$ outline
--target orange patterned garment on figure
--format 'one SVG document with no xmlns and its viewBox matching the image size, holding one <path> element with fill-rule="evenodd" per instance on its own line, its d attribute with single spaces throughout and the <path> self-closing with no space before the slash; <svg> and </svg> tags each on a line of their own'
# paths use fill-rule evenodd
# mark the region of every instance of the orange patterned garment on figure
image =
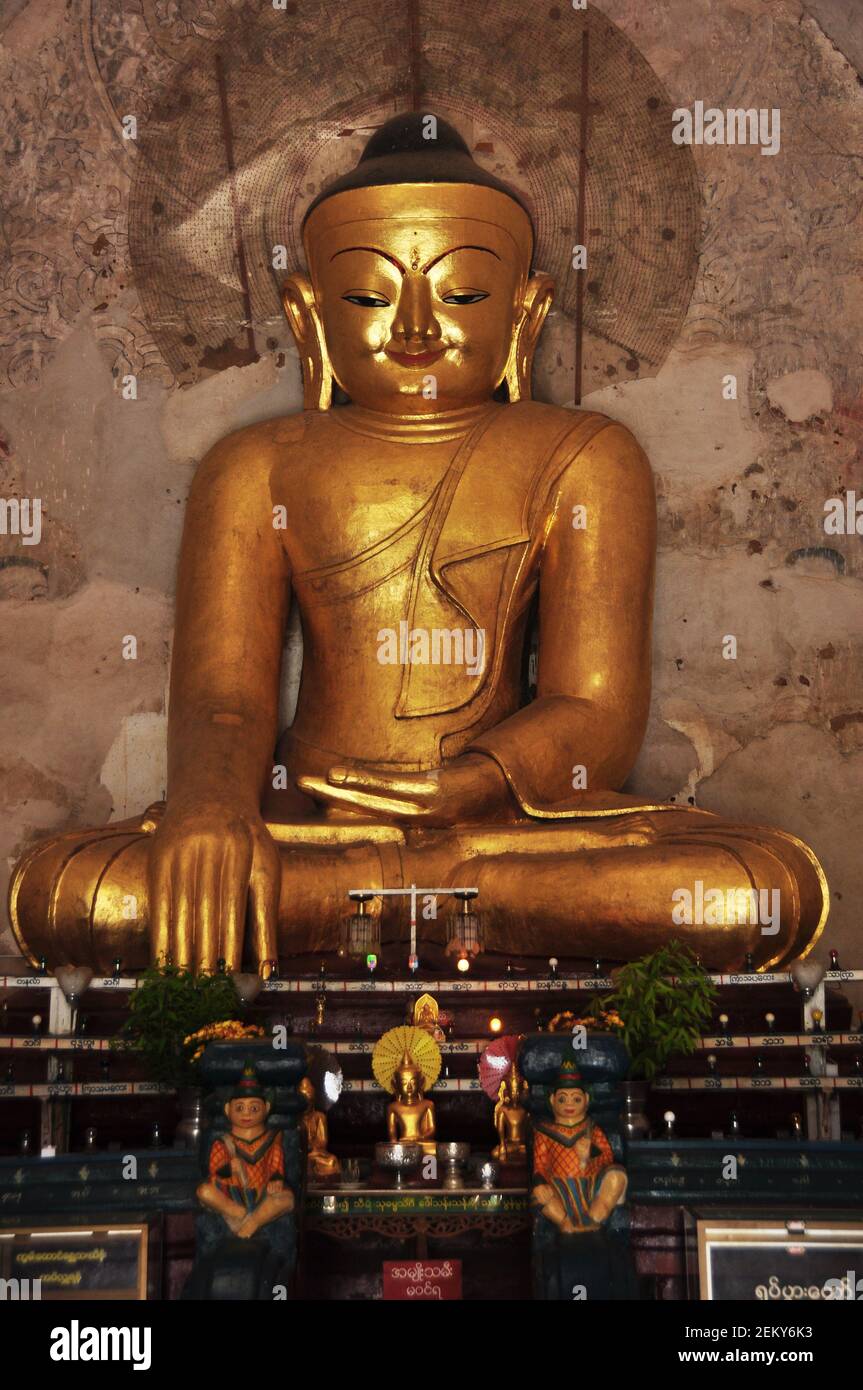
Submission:
<svg viewBox="0 0 863 1390">
<path fill-rule="evenodd" d="M 251 1212 L 266 1195 L 268 1184 L 275 1181 L 285 1182 L 282 1132 L 271 1130 L 259 1138 L 248 1141 L 236 1135 L 223 1135 L 214 1142 L 209 1157 L 209 1177 L 218 1189 L 231 1199 L 242 1204 Z"/>
<path fill-rule="evenodd" d="M 606 1171 L 617 1166 L 609 1142 L 602 1129 L 589 1120 L 575 1129 L 538 1119 L 534 1126 L 533 1168 L 534 1182 L 543 1181 L 553 1187 L 561 1199 L 570 1221 L 575 1225 L 582 1226 L 590 1223 L 589 1209 Z"/>
</svg>

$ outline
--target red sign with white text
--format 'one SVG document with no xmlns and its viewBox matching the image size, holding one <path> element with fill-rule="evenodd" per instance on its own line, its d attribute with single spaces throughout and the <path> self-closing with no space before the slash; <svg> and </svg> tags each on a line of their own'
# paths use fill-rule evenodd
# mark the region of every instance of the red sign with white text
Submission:
<svg viewBox="0 0 863 1390">
<path fill-rule="evenodd" d="M 444 1300 L 459 1300 L 462 1296 L 462 1274 L 461 1259 L 448 1260 L 388 1261 L 383 1263 L 383 1300 L 437 1301 Z"/>
</svg>

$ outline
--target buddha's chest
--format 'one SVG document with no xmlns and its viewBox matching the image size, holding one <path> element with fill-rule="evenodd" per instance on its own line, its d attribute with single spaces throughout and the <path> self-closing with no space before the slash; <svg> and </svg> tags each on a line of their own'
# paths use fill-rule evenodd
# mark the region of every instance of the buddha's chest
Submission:
<svg viewBox="0 0 863 1390">
<path fill-rule="evenodd" d="M 416 1132 L 432 1108 L 430 1102 L 423 1100 L 413 1103 L 403 1102 L 394 1102 L 391 1107 L 394 1113 L 407 1132 Z"/>
<path fill-rule="evenodd" d="M 429 512 L 452 459 L 453 444 L 421 446 L 398 444 L 352 436 L 341 430 L 325 450 L 298 450 L 271 478 L 272 499 L 294 575 L 351 560 L 419 530 Z"/>
</svg>

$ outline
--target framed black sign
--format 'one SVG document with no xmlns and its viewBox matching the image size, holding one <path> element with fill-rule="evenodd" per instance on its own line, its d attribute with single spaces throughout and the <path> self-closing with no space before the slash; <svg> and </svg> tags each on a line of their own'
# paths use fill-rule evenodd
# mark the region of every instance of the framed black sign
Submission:
<svg viewBox="0 0 863 1390">
<path fill-rule="evenodd" d="M 118 1223 L 109 1225 L 51 1226 L 0 1230 L 0 1272 L 7 1298 L 53 1300 L 144 1300 L 147 1296 L 148 1227 L 146 1223 L 126 1224 Z"/>
<path fill-rule="evenodd" d="M 767 1302 L 855 1300 L 863 1298 L 863 1222 L 858 1213 L 846 1220 L 810 1213 L 785 1219 L 759 1213 L 731 1218 L 718 1213 L 714 1216 L 699 1213 L 694 1217 L 698 1297 L 706 1301 L 760 1301 Z"/>
</svg>

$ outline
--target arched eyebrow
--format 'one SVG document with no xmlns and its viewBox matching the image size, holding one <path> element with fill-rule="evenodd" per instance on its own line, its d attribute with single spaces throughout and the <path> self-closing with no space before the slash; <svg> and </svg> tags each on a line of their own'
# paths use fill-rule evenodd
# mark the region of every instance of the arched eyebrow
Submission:
<svg viewBox="0 0 863 1390">
<path fill-rule="evenodd" d="M 345 248 L 335 253 L 331 258 L 331 262 L 339 256 L 350 252 L 359 251 L 365 251 L 379 256 L 394 265 L 402 274 L 406 274 L 406 267 L 394 256 L 378 248 L 367 246 L 354 246 Z"/>
<path fill-rule="evenodd" d="M 378 248 L 367 246 L 355 246 L 341 249 L 331 257 L 331 262 L 339 256 L 354 251 L 365 251 L 379 256 L 395 266 L 403 275 L 407 273 L 407 269 L 395 256 Z M 459 250 L 473 250 L 489 254 L 499 260 L 500 256 L 490 248 L 482 246 L 469 244 L 452 247 L 439 254 L 421 268 L 421 273 L 425 274 L 443 259 Z"/>
<path fill-rule="evenodd" d="M 449 249 L 440 254 L 435 257 L 422 268 L 422 273 L 426 273 L 444 258 L 461 250 L 473 250 L 487 253 L 499 260 L 501 259 L 499 255 L 488 247 L 473 245 L 461 245 Z"/>
</svg>

